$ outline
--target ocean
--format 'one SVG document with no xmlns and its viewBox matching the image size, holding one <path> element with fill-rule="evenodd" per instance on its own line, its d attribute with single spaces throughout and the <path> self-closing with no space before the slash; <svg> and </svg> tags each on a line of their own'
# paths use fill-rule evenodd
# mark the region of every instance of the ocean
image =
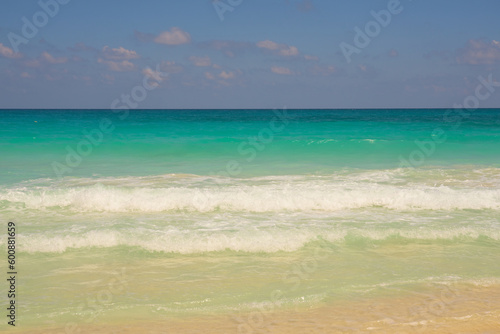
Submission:
<svg viewBox="0 0 500 334">
<path fill-rule="evenodd" d="M 7 223 L 14 222 L 16 229 L 17 329 L 35 333 L 126 332 L 126 328 L 149 328 L 145 333 L 292 333 L 294 327 L 301 333 L 382 332 L 426 332 L 431 328 L 467 328 L 467 320 L 495 327 L 500 319 L 500 109 L 460 110 L 456 109 L 326 110 L 276 110 L 0 110 L 0 217 L 4 228 L 1 255 L 7 268 Z M 0 292 L 6 301 L 8 283 L 0 285 Z"/>
</svg>

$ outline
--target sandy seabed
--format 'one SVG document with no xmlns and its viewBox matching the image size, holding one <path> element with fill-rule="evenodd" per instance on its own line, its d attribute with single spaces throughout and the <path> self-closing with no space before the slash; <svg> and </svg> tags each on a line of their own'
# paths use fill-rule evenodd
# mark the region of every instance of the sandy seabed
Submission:
<svg viewBox="0 0 500 334">
<path fill-rule="evenodd" d="M 7 332 L 40 334 L 45 333 L 123 333 L 168 334 L 174 333 L 191 334 L 226 334 L 274 333 L 278 334 L 321 333 L 475 333 L 500 333 L 500 285 L 481 287 L 472 285 L 450 286 L 442 285 L 433 290 L 410 292 L 404 296 L 392 295 L 376 298 L 354 298 L 347 301 L 336 301 L 299 309 L 274 311 L 258 310 L 242 313 L 190 316 L 152 320 L 125 318 L 112 320 L 106 323 L 83 324 L 68 328 L 24 329 L 20 326 Z"/>
</svg>

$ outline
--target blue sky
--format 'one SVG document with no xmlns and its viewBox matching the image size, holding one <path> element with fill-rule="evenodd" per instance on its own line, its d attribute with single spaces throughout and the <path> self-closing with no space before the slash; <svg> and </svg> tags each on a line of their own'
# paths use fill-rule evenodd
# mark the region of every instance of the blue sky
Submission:
<svg viewBox="0 0 500 334">
<path fill-rule="evenodd" d="M 493 82 L 489 87 L 491 95 L 483 86 L 479 107 L 500 107 L 500 87 L 495 84 L 500 78 L 500 1 L 496 0 L 392 0 L 388 1 L 368 0 L 218 0 L 146 0 L 142 1 L 122 0 L 3 0 L 0 5 L 0 108 L 103 108 L 118 107 L 147 108 L 320 108 L 446 108 L 462 103 L 476 92 L 482 78 Z M 378 22 L 371 12 L 380 14 Z"/>
</svg>

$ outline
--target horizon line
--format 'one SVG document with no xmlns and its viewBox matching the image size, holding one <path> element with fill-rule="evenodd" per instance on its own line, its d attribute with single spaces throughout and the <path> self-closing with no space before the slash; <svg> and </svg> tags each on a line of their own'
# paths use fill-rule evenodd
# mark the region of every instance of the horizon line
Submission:
<svg viewBox="0 0 500 334">
<path fill-rule="evenodd" d="M 130 108 L 125 110 L 131 111 L 138 110 L 136 111 L 145 110 L 208 110 L 206 111 L 213 110 L 271 110 L 277 109 L 296 110 L 436 110 L 459 109 L 450 107 L 446 108 L 442 107 L 430 107 L 420 108 L 416 107 L 412 108 L 285 108 L 279 108 L 273 107 L 275 108 Z M 97 110 L 115 110 L 108 108 L 0 108 L 0 111 L 9 110 Z M 499 107 L 481 108 L 476 108 L 473 110 L 485 110 L 500 109 L 500 105 Z M 118 110 L 123 110 L 125 109 L 115 109 Z"/>
</svg>

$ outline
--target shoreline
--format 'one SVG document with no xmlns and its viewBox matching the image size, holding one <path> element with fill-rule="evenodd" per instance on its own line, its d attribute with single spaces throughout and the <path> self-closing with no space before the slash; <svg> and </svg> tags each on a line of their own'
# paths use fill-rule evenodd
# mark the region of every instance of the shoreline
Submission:
<svg viewBox="0 0 500 334">
<path fill-rule="evenodd" d="M 348 301 L 341 301 L 300 309 L 269 312 L 258 310 L 237 314 L 228 314 L 189 316 L 178 318 L 165 318 L 161 320 L 128 318 L 127 322 L 122 322 L 125 317 L 114 319 L 107 323 L 85 324 L 74 324 L 67 327 L 54 327 L 46 329 L 38 329 L 22 330 L 22 321 L 17 332 L 34 334 L 51 333 L 160 333 L 229 333 L 240 334 L 263 333 L 289 334 L 302 333 L 486 333 L 500 330 L 500 284 L 484 287 L 471 286 L 471 284 L 447 286 L 441 284 L 433 289 L 424 291 L 410 291 L 402 296 L 388 296 L 377 298 L 355 297 Z"/>
</svg>

